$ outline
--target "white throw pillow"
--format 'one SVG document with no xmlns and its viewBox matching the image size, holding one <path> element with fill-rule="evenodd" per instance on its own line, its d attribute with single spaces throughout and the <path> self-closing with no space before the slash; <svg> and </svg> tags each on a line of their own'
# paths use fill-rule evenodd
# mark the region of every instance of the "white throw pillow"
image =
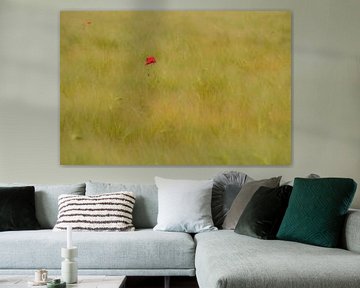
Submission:
<svg viewBox="0 0 360 288">
<path fill-rule="evenodd" d="M 158 189 L 158 211 L 157 224 L 154 228 L 154 230 L 183 232 L 194 233 L 217 230 L 213 222 L 211 212 L 211 204 L 213 180 L 204 180 L 200 181 L 194 180 L 184 180 L 166 179 L 158 177 L 155 177 L 155 182 Z"/>
<path fill-rule="evenodd" d="M 107 193 L 98 195 L 86 196 L 70 195 L 64 194 L 59 196 L 58 200 L 59 210 L 57 222 L 53 230 L 57 231 L 66 230 L 68 225 L 72 226 L 73 231 L 133 231 L 134 227 L 132 221 L 132 215 L 135 199 L 133 192 L 124 191 L 122 192 Z"/>
</svg>

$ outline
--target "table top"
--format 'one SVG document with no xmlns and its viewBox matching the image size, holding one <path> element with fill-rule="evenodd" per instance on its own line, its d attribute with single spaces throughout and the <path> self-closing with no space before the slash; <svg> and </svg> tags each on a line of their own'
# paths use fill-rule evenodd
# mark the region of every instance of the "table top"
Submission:
<svg viewBox="0 0 360 288">
<path fill-rule="evenodd" d="M 78 279 L 78 283 L 74 284 L 67 284 L 67 288 L 121 288 L 125 287 L 126 276 L 97 276 L 79 275 Z M 25 275 L 27 276 L 21 275 L 16 275 L 6 276 L 0 275 L 0 288 L 14 288 L 35 287 L 40 288 L 47 287 L 46 285 L 40 286 L 33 286 L 28 284 L 29 281 L 33 281 L 33 276 Z M 50 274 L 50 279 L 55 279 L 61 277 L 53 277 L 52 278 Z"/>
</svg>

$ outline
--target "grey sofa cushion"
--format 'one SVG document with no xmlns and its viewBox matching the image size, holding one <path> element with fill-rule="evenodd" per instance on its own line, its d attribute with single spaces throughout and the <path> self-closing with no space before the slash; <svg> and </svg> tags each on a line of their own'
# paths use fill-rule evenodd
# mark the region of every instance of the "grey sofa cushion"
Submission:
<svg viewBox="0 0 360 288">
<path fill-rule="evenodd" d="M 213 180 L 191 180 L 169 179 L 159 177 L 155 177 L 155 182 L 158 189 L 158 196 L 159 210 L 157 220 L 157 224 L 154 228 L 154 230 L 163 231 L 170 231 L 194 233 L 204 232 L 218 229 L 213 224 L 211 212 L 211 203 Z"/>
<path fill-rule="evenodd" d="M 354 209 L 350 209 L 352 210 L 349 210 L 345 220 L 343 231 L 342 240 L 342 247 L 343 247 L 348 250 L 355 252 L 360 253 L 360 232 L 359 234 L 360 228 L 360 210 Z"/>
<path fill-rule="evenodd" d="M 258 189 L 262 186 L 272 188 L 278 187 L 281 179 L 281 176 L 275 177 L 268 179 L 259 180 L 248 182 L 244 184 L 234 200 L 224 220 L 223 225 L 223 229 L 230 229 L 234 230 L 239 219 L 244 210 L 252 197 Z"/>
<path fill-rule="evenodd" d="M 243 185 L 247 182 L 253 180 L 246 174 L 241 172 L 235 171 L 227 171 L 217 174 L 214 178 L 214 184 L 212 190 L 212 204 L 211 202 L 212 214 L 213 219 L 215 227 L 221 228 L 225 218 L 233 202 L 240 190 Z"/>
<path fill-rule="evenodd" d="M 275 240 L 263 240 L 237 234 L 230 230 L 221 230 L 215 232 L 196 234 L 195 241 L 197 246 L 195 264 L 197 278 L 200 288 L 236 288 L 240 287 L 257 288 L 269 287 L 280 288 L 336 288 L 340 287 L 347 288 L 357 287 L 360 282 L 360 254 L 341 249 L 319 247 L 295 242 Z"/>
<path fill-rule="evenodd" d="M 157 224 L 158 204 L 158 197 L 157 188 L 155 184 L 132 184 L 110 183 L 94 182 L 88 181 L 90 182 L 86 182 L 86 195 L 96 195 L 105 193 L 125 191 L 130 191 L 134 193 L 136 198 L 135 204 L 133 212 L 133 223 L 136 229 L 145 228 L 153 228 Z"/>
<path fill-rule="evenodd" d="M 0 186 L 8 187 L 13 186 L 35 186 L 35 202 L 36 216 L 42 229 L 46 229 L 53 228 L 56 224 L 58 212 L 58 198 L 61 194 L 84 195 L 85 193 L 85 183 L 77 184 L 71 184 L 49 185 L 31 184 L 9 183 L 0 183 Z"/>
<path fill-rule="evenodd" d="M 158 269 L 194 269 L 195 245 L 191 236 L 185 233 L 171 232 L 160 232 L 148 229 L 130 232 L 72 232 L 73 244 L 78 247 L 78 255 L 77 260 L 79 270 L 110 269 L 124 270 L 129 269 L 145 270 Z M 57 232 L 50 230 L 33 230 L 31 231 L 2 232 L 0 239 L 0 269 L 29 269 L 34 270 L 40 267 L 44 267 L 48 269 L 60 269 L 62 259 L 60 253 L 62 247 L 66 247 L 66 232 Z"/>
</svg>

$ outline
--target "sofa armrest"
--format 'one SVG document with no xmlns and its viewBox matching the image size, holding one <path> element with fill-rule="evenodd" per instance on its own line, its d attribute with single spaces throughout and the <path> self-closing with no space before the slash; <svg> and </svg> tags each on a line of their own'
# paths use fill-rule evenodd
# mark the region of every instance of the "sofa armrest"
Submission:
<svg viewBox="0 0 360 288">
<path fill-rule="evenodd" d="M 355 252 L 360 253 L 360 210 L 349 210 L 345 220 L 343 232 L 343 248 L 347 249 L 347 250 Z"/>
</svg>

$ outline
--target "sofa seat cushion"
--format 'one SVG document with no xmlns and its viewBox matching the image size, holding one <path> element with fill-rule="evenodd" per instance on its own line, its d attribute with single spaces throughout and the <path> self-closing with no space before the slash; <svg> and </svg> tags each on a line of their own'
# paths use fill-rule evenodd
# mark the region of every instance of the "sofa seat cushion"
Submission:
<svg viewBox="0 0 360 288">
<path fill-rule="evenodd" d="M 236 288 L 241 287 L 261 288 L 265 287 L 284 288 L 325 287 L 329 288 L 348 287 L 356 287 L 360 281 L 360 254 L 341 249 L 319 247 L 295 242 L 276 240 L 263 240 L 243 235 L 240 235 L 228 230 L 223 230 L 214 232 L 202 233 L 195 236 L 197 246 L 195 262 L 196 274 L 200 288 Z"/>
<path fill-rule="evenodd" d="M 130 232 L 73 232 L 73 244 L 78 247 L 78 255 L 77 259 L 79 270 L 86 269 L 115 269 L 119 270 L 134 269 L 194 269 L 194 261 L 195 245 L 191 236 L 185 233 L 152 231 L 152 229 L 146 229 Z M 61 247 L 66 247 L 66 232 L 58 232 L 50 230 L 32 230 L 30 231 L 2 232 L 0 239 L 0 269 L 31 269 L 35 270 L 40 268 L 53 269 L 60 269 L 62 259 L 60 254 L 61 252 Z"/>
</svg>

